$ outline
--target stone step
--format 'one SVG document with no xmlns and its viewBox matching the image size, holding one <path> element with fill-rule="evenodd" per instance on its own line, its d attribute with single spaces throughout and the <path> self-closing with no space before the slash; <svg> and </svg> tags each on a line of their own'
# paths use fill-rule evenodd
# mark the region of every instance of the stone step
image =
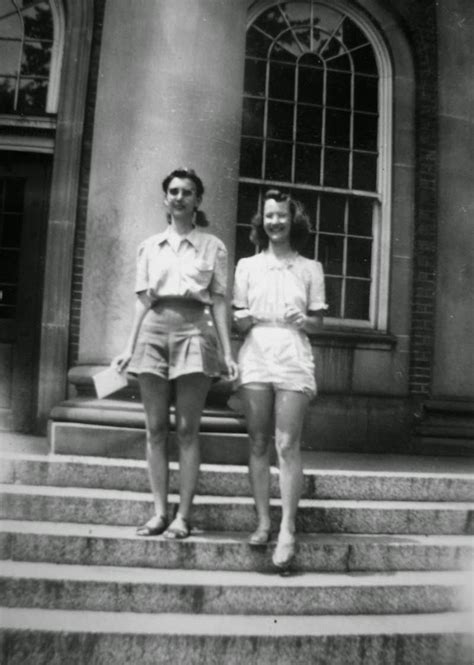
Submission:
<svg viewBox="0 0 474 665">
<path fill-rule="evenodd" d="M 472 582 L 463 571 L 418 571 L 363 574 L 305 573 L 294 576 L 269 575 L 256 572 L 215 570 L 207 571 L 71 565 L 6 561 L 2 563 L 0 578 L 0 594 L 3 606 L 54 609 L 118 612 L 275 615 L 399 614 L 469 610 L 463 592 L 467 584 L 472 589 Z"/>
<path fill-rule="evenodd" d="M 413 502 L 333 500 L 302 499 L 299 504 L 296 525 L 298 532 L 380 533 L 443 534 L 462 534 L 473 533 L 473 504 L 462 502 Z M 71 487 L 37 486 L 4 484 L 0 486 L 1 511 L 0 517 L 8 519 L 33 520 L 126 525 L 138 525 L 146 521 L 153 512 L 152 496 L 148 493 Z M 208 531 L 251 531 L 255 526 L 255 512 L 253 500 L 249 497 L 226 497 L 201 495 L 196 497 L 193 509 L 193 524 L 196 529 Z M 280 499 L 271 499 L 271 513 L 273 528 L 277 528 L 281 511 Z M 169 495 L 170 516 L 178 503 L 178 495 Z"/>
<path fill-rule="evenodd" d="M 120 566 L 156 568 L 180 568 L 188 570 L 224 570 L 274 572 L 271 560 L 273 542 L 266 547 L 252 548 L 247 545 L 247 533 L 216 533 L 196 534 L 183 541 L 168 541 L 162 537 L 144 538 L 136 536 L 134 527 L 67 523 L 6 520 L 0 523 L 0 559 L 29 562 L 98 566 Z M 299 534 L 294 569 L 300 572 L 335 572 L 339 573 L 389 571 L 469 570 L 473 567 L 474 539 L 468 536 L 452 536 L 438 535 L 424 536 L 397 534 L 392 535 L 322 534 Z"/>
<path fill-rule="evenodd" d="M 401 470 L 397 471 L 323 468 L 306 468 L 304 474 L 304 484 L 303 497 L 313 499 L 420 501 L 471 501 L 474 495 L 474 476 L 468 473 L 413 470 Z M 145 461 L 77 456 L 4 454 L 0 474 L 0 482 L 16 484 L 85 487 L 145 492 L 149 491 L 149 483 Z M 243 466 L 202 464 L 198 488 L 198 494 L 232 496 L 248 496 L 250 492 L 247 468 Z M 178 491 L 179 469 L 177 462 L 170 462 L 170 491 Z M 278 469 L 272 468 L 271 490 L 274 497 L 279 496 Z"/>
<path fill-rule="evenodd" d="M 1 608 L 4 665 L 118 665 L 134 663 L 142 665 L 176 665 L 179 652 L 179 662 L 188 665 L 273 665 L 277 664 L 306 665 L 313 663 L 320 665 L 391 665 L 471 665 L 472 645 L 469 613 L 438 613 L 411 615 L 313 616 L 242 616 L 175 614 L 151 614 Z"/>
</svg>

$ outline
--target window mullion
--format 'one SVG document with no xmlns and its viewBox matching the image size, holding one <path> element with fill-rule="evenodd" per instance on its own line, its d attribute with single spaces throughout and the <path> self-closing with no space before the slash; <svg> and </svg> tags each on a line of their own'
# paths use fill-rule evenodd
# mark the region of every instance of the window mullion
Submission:
<svg viewBox="0 0 474 665">
<path fill-rule="evenodd" d="M 349 189 L 352 189 L 353 183 L 353 171 L 354 153 L 353 155 L 354 147 L 354 118 L 355 96 L 355 77 L 354 64 L 349 52 L 348 57 L 350 58 L 351 66 L 351 78 L 350 101 L 350 106 L 349 151 L 349 179 L 348 183 Z"/>
<path fill-rule="evenodd" d="M 321 196 L 318 194 L 316 204 L 316 210 L 315 233 L 315 259 L 318 260 L 319 254 L 319 240 L 320 218 L 320 202 Z"/>
<path fill-rule="evenodd" d="M 261 172 L 261 178 L 264 179 L 266 170 L 266 155 L 268 135 L 268 120 L 269 98 L 270 72 L 270 59 L 268 56 L 266 64 L 265 96 L 264 108 L 263 129 L 262 159 Z"/>
<path fill-rule="evenodd" d="M 323 78 L 323 88 L 322 107 L 321 144 L 320 167 L 320 180 L 319 184 L 322 186 L 325 182 L 324 176 L 325 162 L 326 134 L 326 112 L 327 90 L 327 68 L 324 63 Z"/>
<path fill-rule="evenodd" d="M 346 196 L 344 208 L 344 227 L 343 246 L 342 269 L 341 301 L 341 309 L 340 316 L 345 319 L 346 309 L 346 289 L 348 273 L 347 272 L 348 250 L 348 234 L 349 230 L 348 225 L 349 214 L 348 216 L 349 200 Z"/>
<path fill-rule="evenodd" d="M 292 143 L 292 153 L 291 176 L 291 180 L 292 184 L 295 183 L 296 175 L 296 156 L 297 134 L 298 105 L 298 96 L 299 74 L 299 66 L 297 61 L 295 69 L 294 85 L 293 106 L 293 120 Z"/>
</svg>

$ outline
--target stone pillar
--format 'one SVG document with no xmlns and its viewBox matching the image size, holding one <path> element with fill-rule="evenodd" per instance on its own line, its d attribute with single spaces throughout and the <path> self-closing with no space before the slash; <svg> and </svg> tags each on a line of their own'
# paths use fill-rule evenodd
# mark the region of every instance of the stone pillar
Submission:
<svg viewBox="0 0 474 665">
<path fill-rule="evenodd" d="M 474 27 L 474 6 L 471 0 L 451 0 L 437 4 L 439 40 L 439 201 L 438 254 L 435 350 L 432 392 L 434 398 L 474 400 L 474 325 L 473 274 L 474 238 L 473 225 L 474 207 L 472 195 L 474 188 L 472 157 L 473 153 L 474 97 L 473 75 L 474 61 L 472 38 Z"/>
<path fill-rule="evenodd" d="M 202 207 L 211 221 L 210 230 L 223 239 L 233 257 L 236 208 L 247 2 L 239 0 L 133 0 L 114 0 L 106 4 L 97 97 L 90 181 L 79 355 L 80 364 L 97 364 L 109 361 L 123 346 L 130 329 L 134 300 L 135 255 L 138 242 L 167 227 L 162 203 L 161 179 L 176 166 L 193 167 L 202 178 L 206 189 Z"/>
</svg>

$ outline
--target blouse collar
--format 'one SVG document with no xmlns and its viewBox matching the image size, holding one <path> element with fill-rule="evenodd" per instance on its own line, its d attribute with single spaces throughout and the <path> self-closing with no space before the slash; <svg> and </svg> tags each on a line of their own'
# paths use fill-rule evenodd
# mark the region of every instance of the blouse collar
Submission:
<svg viewBox="0 0 474 665">
<path fill-rule="evenodd" d="M 199 230 L 198 232 L 194 226 L 189 233 L 181 236 L 177 234 L 173 234 L 170 226 L 168 226 L 165 231 L 158 235 L 157 239 L 157 243 L 161 245 L 162 244 L 167 241 L 169 241 L 171 234 L 180 238 L 180 241 L 187 240 L 193 247 L 198 248 L 199 240 Z"/>
</svg>

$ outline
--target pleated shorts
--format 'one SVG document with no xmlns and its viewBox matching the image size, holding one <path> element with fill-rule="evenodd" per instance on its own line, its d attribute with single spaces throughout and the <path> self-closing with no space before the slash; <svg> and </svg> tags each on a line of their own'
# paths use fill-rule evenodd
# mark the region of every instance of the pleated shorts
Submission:
<svg viewBox="0 0 474 665">
<path fill-rule="evenodd" d="M 153 374 L 168 380 L 173 380 L 180 376 L 193 373 L 199 373 L 212 377 L 220 376 L 219 349 L 215 328 L 209 307 L 202 303 L 188 299 L 175 298 L 160 300 L 146 315 L 141 327 L 135 350 L 127 372 L 135 376 L 145 373 Z"/>
</svg>

